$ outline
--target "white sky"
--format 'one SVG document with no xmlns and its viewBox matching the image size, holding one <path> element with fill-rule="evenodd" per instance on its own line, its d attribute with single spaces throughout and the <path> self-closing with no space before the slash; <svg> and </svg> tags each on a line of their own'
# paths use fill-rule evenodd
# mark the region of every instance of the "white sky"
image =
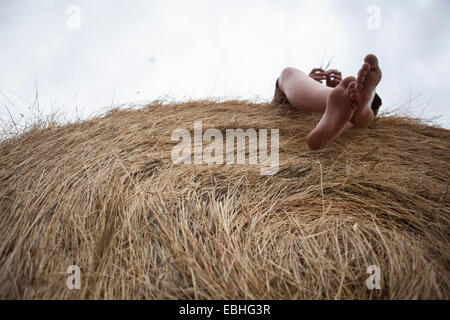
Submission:
<svg viewBox="0 0 450 320">
<path fill-rule="evenodd" d="M 283 67 L 292 66 L 308 72 L 334 56 L 331 67 L 340 69 L 345 76 L 355 75 L 366 53 L 378 54 L 384 77 L 378 91 L 383 100 L 386 111 L 405 103 L 411 106 L 410 112 L 427 118 L 441 116 L 437 123 L 450 128 L 449 81 L 450 46 L 448 41 L 450 28 L 450 1 L 396 0 L 363 1 L 359 0 L 298 1 L 229 1 L 67 0 L 0 0 L 0 120 L 9 121 L 8 109 L 16 121 L 24 120 L 31 112 L 37 84 L 41 111 L 47 114 L 59 109 L 70 118 L 77 113 L 85 118 L 111 106 L 125 103 L 148 102 L 156 98 L 167 96 L 175 100 L 209 97 L 255 99 L 259 101 L 271 100 L 276 79 Z M 366 10 L 372 4 L 380 8 L 380 29 L 368 29 L 367 22 L 371 16 Z M 80 8 L 80 29 L 71 30 L 68 26 L 76 25 L 73 14 L 66 12 L 72 4 Z"/>
</svg>

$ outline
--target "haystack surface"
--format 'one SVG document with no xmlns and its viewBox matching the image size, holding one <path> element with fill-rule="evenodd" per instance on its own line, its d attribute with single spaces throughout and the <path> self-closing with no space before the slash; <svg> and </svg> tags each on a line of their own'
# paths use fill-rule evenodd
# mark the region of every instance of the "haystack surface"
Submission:
<svg viewBox="0 0 450 320">
<path fill-rule="evenodd" d="M 319 119 L 319 115 L 298 112 L 285 106 L 237 101 L 197 101 L 175 104 L 163 104 L 157 101 L 143 108 L 111 111 L 103 116 L 65 125 L 51 124 L 31 127 L 21 133 L 0 142 L 0 298 L 45 299 L 411 299 L 450 298 L 449 231 L 450 201 L 448 195 L 450 156 L 450 131 L 427 125 L 417 120 L 382 114 L 370 128 L 350 130 L 322 151 L 309 151 L 305 137 Z M 183 128 L 193 132 L 194 121 L 202 120 L 204 131 L 213 127 L 222 131 L 233 128 L 280 129 L 280 170 L 272 176 L 260 175 L 260 165 L 214 165 L 174 164 L 171 159 L 172 148 L 178 143 L 171 141 L 173 130 Z M 81 271 L 81 289 L 68 290 L 66 269 L 72 265 L 79 266 Z M 366 284 L 368 266 L 380 267 L 381 289 L 370 290 Z"/>
</svg>

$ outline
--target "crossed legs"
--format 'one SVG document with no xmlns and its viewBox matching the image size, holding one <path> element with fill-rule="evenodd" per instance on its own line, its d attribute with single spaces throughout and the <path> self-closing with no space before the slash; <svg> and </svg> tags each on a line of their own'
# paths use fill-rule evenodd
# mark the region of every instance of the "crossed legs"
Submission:
<svg viewBox="0 0 450 320">
<path fill-rule="evenodd" d="M 316 150 L 325 147 L 328 143 L 336 138 L 344 131 L 354 126 L 359 127 L 366 127 L 371 123 L 374 117 L 371 107 L 375 94 L 376 87 L 380 81 L 382 76 L 381 71 L 378 65 L 378 59 L 373 55 L 367 55 L 357 77 L 346 77 L 336 88 L 327 87 L 316 81 L 301 71 L 293 68 L 287 68 L 283 70 L 278 81 L 279 88 L 284 93 L 291 104 L 302 111 L 322 113 L 324 114 L 322 118 L 317 125 L 308 136 L 308 144 L 311 149 Z"/>
</svg>

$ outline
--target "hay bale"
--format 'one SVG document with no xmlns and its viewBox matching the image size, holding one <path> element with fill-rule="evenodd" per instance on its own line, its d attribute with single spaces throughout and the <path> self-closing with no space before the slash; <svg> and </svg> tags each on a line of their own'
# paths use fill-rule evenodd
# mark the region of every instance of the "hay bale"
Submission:
<svg viewBox="0 0 450 320">
<path fill-rule="evenodd" d="M 427 125 L 417 120 L 386 115 L 378 118 L 371 128 L 350 130 L 320 153 L 307 150 L 306 136 L 320 116 L 302 113 L 283 106 L 236 101 L 217 102 L 201 101 L 163 105 L 157 101 L 144 108 L 112 111 L 101 117 L 66 125 L 51 124 L 33 128 L 0 143 L 0 298 L 48 299 L 103 299 L 107 298 L 186 299 L 449 299 L 449 218 L 448 177 L 450 158 L 450 131 Z M 171 151 L 176 142 L 171 141 L 171 133 L 178 128 L 193 130 L 194 120 L 203 120 L 203 129 L 263 128 L 280 130 L 280 170 L 272 176 L 261 176 L 258 165 L 174 165 L 171 159 Z M 71 264 L 81 267 L 81 290 L 68 290 L 66 270 Z M 378 265 L 381 271 L 381 290 L 369 290 L 366 285 L 367 267 Z"/>
</svg>

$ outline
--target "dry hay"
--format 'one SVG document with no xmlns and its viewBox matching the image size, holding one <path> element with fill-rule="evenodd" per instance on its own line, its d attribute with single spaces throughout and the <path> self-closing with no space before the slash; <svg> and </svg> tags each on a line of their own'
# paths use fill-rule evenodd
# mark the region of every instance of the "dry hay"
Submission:
<svg viewBox="0 0 450 320">
<path fill-rule="evenodd" d="M 162 104 L 157 101 L 144 108 L 110 111 L 105 116 L 65 125 L 53 123 L 43 126 L 37 125 L 0 143 L 0 298 L 47 299 L 408 299 L 449 298 L 449 216 L 448 177 L 450 158 L 450 131 L 427 125 L 417 120 L 386 115 L 379 117 L 371 128 L 350 130 L 323 151 L 313 152 L 307 149 L 305 138 L 320 116 L 302 113 L 283 106 L 236 101 L 195 101 L 177 104 Z M 258 165 L 173 165 L 170 155 L 173 145 L 171 134 L 177 128 L 193 129 L 194 120 L 203 120 L 203 129 L 252 128 L 280 128 L 280 170 L 273 176 L 261 176 Z M 67 267 L 74 264 L 81 268 L 81 290 L 70 290 L 66 287 Z M 366 285 L 367 269 L 371 264 L 381 267 L 381 290 L 369 290 Z"/>
</svg>

